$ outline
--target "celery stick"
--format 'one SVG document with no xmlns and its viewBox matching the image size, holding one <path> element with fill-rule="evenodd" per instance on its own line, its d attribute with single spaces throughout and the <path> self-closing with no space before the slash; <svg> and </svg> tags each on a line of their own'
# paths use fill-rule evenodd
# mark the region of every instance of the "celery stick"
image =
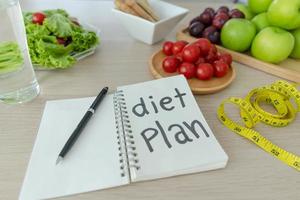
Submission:
<svg viewBox="0 0 300 200">
<path fill-rule="evenodd" d="M 4 43 L 0 43 L 0 74 L 2 74 L 18 70 L 23 65 L 24 61 L 22 55 L 22 54 L 17 43 L 13 42 L 2 42 Z"/>
</svg>

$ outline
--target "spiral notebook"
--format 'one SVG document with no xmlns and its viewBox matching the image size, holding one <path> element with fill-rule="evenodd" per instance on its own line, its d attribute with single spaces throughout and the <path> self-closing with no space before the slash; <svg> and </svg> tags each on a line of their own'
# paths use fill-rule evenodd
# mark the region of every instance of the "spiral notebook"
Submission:
<svg viewBox="0 0 300 200">
<path fill-rule="evenodd" d="M 226 165 L 228 158 L 208 126 L 191 92 L 186 80 L 182 75 L 173 77 L 120 87 L 112 94 L 107 95 L 90 121 L 84 131 L 62 163 L 55 165 L 56 159 L 60 150 L 94 99 L 89 98 L 49 101 L 46 104 L 38 133 L 19 198 L 24 200 L 45 199 L 96 190 L 124 185 L 135 182 L 222 168 Z"/>
</svg>

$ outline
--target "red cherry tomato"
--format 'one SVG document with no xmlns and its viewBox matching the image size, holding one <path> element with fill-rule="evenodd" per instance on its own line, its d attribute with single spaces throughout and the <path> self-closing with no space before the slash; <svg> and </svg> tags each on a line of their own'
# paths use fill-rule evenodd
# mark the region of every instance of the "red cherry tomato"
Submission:
<svg viewBox="0 0 300 200">
<path fill-rule="evenodd" d="M 174 43 L 170 41 L 166 41 L 165 43 L 164 41 L 163 48 L 162 49 L 164 54 L 168 56 L 174 55 L 173 54 L 172 50 Z"/>
<path fill-rule="evenodd" d="M 175 57 L 179 60 L 181 61 L 179 62 L 183 62 L 183 54 L 182 53 L 184 52 L 181 52 L 175 55 Z"/>
<path fill-rule="evenodd" d="M 185 62 L 184 62 L 179 66 L 178 71 L 179 72 L 177 73 L 182 74 L 188 79 L 195 77 L 196 69 L 195 65 L 191 63 Z"/>
<path fill-rule="evenodd" d="M 219 61 L 215 61 L 213 65 L 214 69 L 214 76 L 219 78 L 225 76 L 227 73 L 229 69 L 229 67 L 227 63 L 221 60 L 217 60 Z"/>
<path fill-rule="evenodd" d="M 208 39 L 202 38 L 200 39 L 199 39 L 193 43 L 193 44 L 197 45 L 200 49 L 201 50 L 201 54 L 205 56 L 208 55 L 209 50 L 213 47 L 212 46 L 211 42 Z"/>
<path fill-rule="evenodd" d="M 45 14 L 44 14 L 40 12 L 37 12 L 33 14 L 32 17 L 32 22 L 36 24 L 42 25 L 45 18 L 46 18 Z"/>
<path fill-rule="evenodd" d="M 210 49 L 213 53 L 217 54 L 218 52 L 216 46 L 212 44 L 211 47 L 211 49 Z"/>
<path fill-rule="evenodd" d="M 202 57 L 200 57 L 195 63 L 196 67 L 197 66 L 202 63 L 205 63 L 205 59 Z"/>
<path fill-rule="evenodd" d="M 173 46 L 172 51 L 173 55 L 177 55 L 178 53 L 182 52 L 183 48 L 188 44 L 186 41 L 178 41 L 174 43 Z"/>
<path fill-rule="evenodd" d="M 219 56 L 219 60 L 221 60 L 225 62 L 230 66 L 231 66 L 232 62 L 232 56 L 228 53 L 224 53 Z"/>
<path fill-rule="evenodd" d="M 168 73 L 172 73 L 176 72 L 178 67 L 179 67 L 180 63 L 180 62 L 177 58 L 172 56 L 173 57 L 166 57 L 163 61 L 162 68 L 163 66 L 164 71 Z"/>
<path fill-rule="evenodd" d="M 62 39 L 64 38 L 57 37 L 56 39 L 57 39 L 58 44 L 66 45 L 65 44 L 66 40 Z"/>
<path fill-rule="evenodd" d="M 214 74 L 214 70 L 212 65 L 208 63 L 202 63 L 198 65 L 196 71 L 196 77 L 201 80 L 208 80 L 212 78 Z"/>
<path fill-rule="evenodd" d="M 189 45 L 187 46 L 183 49 L 182 54 L 183 61 L 192 63 L 196 62 L 199 58 L 201 54 L 200 49 L 198 46 L 194 45 Z"/>
<path fill-rule="evenodd" d="M 205 58 L 206 62 L 211 63 L 211 64 L 216 60 L 218 59 L 217 51 L 216 53 L 212 47 L 209 51 L 209 52 Z"/>
</svg>

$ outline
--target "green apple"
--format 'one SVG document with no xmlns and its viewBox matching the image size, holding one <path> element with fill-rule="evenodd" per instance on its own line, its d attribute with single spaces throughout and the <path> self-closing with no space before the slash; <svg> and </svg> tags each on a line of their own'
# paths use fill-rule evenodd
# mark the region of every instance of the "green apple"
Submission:
<svg viewBox="0 0 300 200">
<path fill-rule="evenodd" d="M 267 14 L 268 20 L 271 25 L 283 28 L 284 29 L 290 30 L 295 29 L 300 27 L 300 0 L 274 0 L 269 7 Z"/>
<path fill-rule="evenodd" d="M 253 13 L 258 14 L 264 12 L 266 12 L 268 9 L 273 0 L 248 0 L 248 5 L 250 9 Z"/>
<path fill-rule="evenodd" d="M 261 13 L 255 16 L 251 21 L 256 27 L 257 31 L 258 32 L 267 27 L 270 26 L 270 25 L 267 18 L 267 14 L 268 13 L 264 12 L 262 13 Z"/>
<path fill-rule="evenodd" d="M 238 3 L 236 5 L 235 3 L 235 8 L 239 10 L 244 14 L 246 19 L 251 20 L 254 16 L 254 15 L 250 9 L 249 8 L 249 7 L 244 4 Z"/>
<path fill-rule="evenodd" d="M 294 48 L 290 56 L 290 57 L 300 59 L 300 28 L 297 29 L 293 31 L 292 32 L 293 35 L 295 39 L 295 43 Z"/>
<path fill-rule="evenodd" d="M 237 19 L 230 19 L 230 20 L 226 22 L 221 31 L 221 39 L 222 45 L 226 48 L 236 51 L 241 52 L 243 52 L 249 49 L 254 38 L 256 34 L 256 29 L 255 25 L 250 22 L 249 20 L 245 19 L 239 19 L 235 18 Z"/>
<path fill-rule="evenodd" d="M 273 63 L 278 63 L 286 59 L 291 53 L 294 47 L 295 40 L 292 34 L 285 30 L 277 27 L 267 27 L 258 33 L 256 37 L 254 39 L 252 44 L 251 51 L 252 55 L 256 58 L 263 61 Z"/>
</svg>

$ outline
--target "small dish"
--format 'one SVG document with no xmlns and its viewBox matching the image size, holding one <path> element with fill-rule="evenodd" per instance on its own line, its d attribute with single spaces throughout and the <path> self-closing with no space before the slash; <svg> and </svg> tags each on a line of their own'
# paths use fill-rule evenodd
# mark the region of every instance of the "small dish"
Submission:
<svg viewBox="0 0 300 200">
<path fill-rule="evenodd" d="M 163 39 L 166 35 L 170 33 L 175 26 L 187 15 L 188 11 L 187 9 L 167 3 L 162 1 L 156 0 L 149 0 L 150 5 L 158 16 L 159 16 L 160 20 L 154 23 L 146 20 L 140 17 L 135 16 L 121 11 L 117 9 L 111 9 L 120 20 L 124 27 L 125 27 L 132 37 L 136 39 L 151 45 Z"/>
<path fill-rule="evenodd" d="M 94 54 L 96 49 L 99 44 L 98 44 L 84 51 L 76 53 L 71 54 L 71 56 L 75 58 L 77 62 L 78 61 L 81 60 L 93 54 Z M 86 23 L 81 23 L 81 24 L 86 30 L 95 32 L 98 38 L 100 38 L 100 31 L 96 26 Z M 58 70 L 56 69 L 47 68 L 35 63 L 33 63 L 33 66 L 35 70 L 47 70 L 45 71 L 52 70 Z"/>
<path fill-rule="evenodd" d="M 228 72 L 224 77 L 220 78 L 213 78 L 210 80 L 204 81 L 196 79 L 197 78 L 188 79 L 188 82 L 191 89 L 194 94 L 208 94 L 215 93 L 225 88 L 230 85 L 237 75 L 233 66 L 231 66 L 229 71 Z M 166 56 L 164 54 L 160 49 L 159 51 L 154 53 L 151 58 L 149 62 L 149 67 L 152 74 L 154 78 L 158 79 L 160 78 L 178 75 L 178 73 L 167 73 L 163 71 L 162 64 L 163 60 Z"/>
</svg>

